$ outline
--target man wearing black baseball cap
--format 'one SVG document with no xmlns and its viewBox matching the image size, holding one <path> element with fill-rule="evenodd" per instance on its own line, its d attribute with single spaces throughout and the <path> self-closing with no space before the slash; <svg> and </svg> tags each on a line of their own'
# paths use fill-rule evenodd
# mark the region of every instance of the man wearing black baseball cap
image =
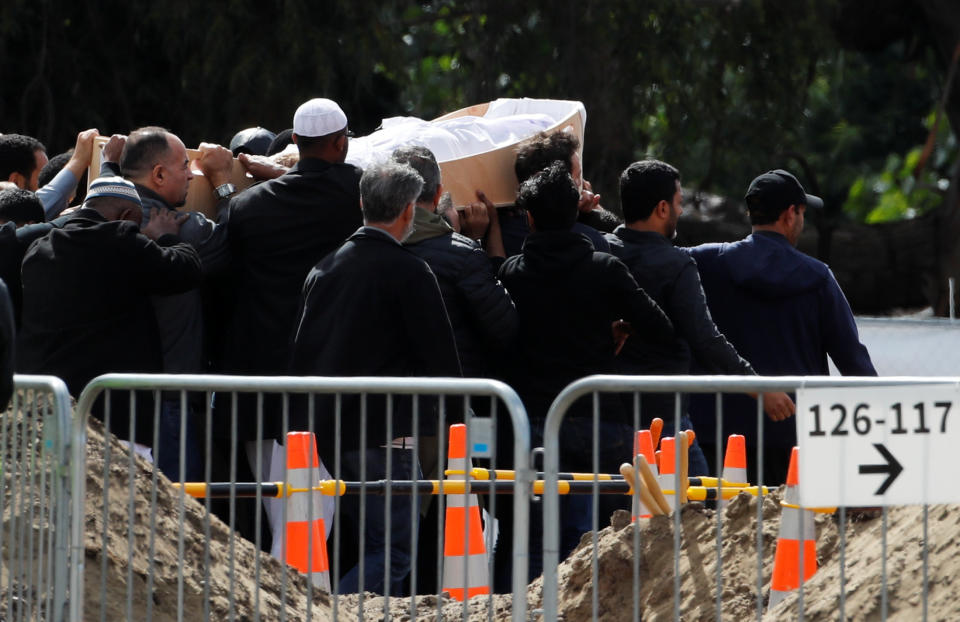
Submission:
<svg viewBox="0 0 960 622">
<path fill-rule="evenodd" d="M 751 182 L 745 197 L 752 228 L 751 235 L 735 243 L 705 244 L 688 250 L 698 266 L 709 309 L 718 328 L 761 375 L 829 375 L 828 354 L 842 375 L 873 376 L 877 374 L 865 347 L 860 342 L 850 307 L 827 265 L 795 249 L 803 228 L 805 210 L 823 208 L 823 200 L 806 192 L 795 176 L 778 168 L 758 176 Z M 764 482 L 778 484 L 785 481 L 791 448 L 797 443 L 793 417 L 779 422 L 764 421 Z M 758 448 L 756 403 L 739 395 L 724 396 L 723 433 L 745 434 L 750 453 Z M 715 404 L 691 404 L 699 438 L 713 439 L 716 435 L 703 428 L 715 426 Z M 751 481 L 755 481 L 756 465 L 749 460 Z"/>
</svg>

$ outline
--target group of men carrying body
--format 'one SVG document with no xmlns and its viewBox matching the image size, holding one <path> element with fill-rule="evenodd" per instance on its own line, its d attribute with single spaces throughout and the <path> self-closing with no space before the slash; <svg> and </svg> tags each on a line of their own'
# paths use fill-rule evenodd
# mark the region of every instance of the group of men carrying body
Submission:
<svg viewBox="0 0 960 622">
<path fill-rule="evenodd" d="M 592 373 L 826 375 L 828 354 L 845 375 L 876 375 L 845 299 L 827 266 L 795 250 L 806 210 L 823 206 L 787 171 L 773 170 L 754 179 L 745 197 L 754 233 L 739 242 L 683 249 L 672 246 L 683 199 L 678 170 L 654 159 L 632 163 L 620 177 L 620 196 L 625 222 L 617 226 L 583 181 L 575 137 L 561 134 L 536 136 L 518 147 L 517 173 L 521 182 L 515 208 L 498 211 L 482 199 L 462 213 L 471 235 L 460 235 L 443 215 L 440 170 L 428 148 L 407 146 L 364 171 L 345 163 L 349 132 L 345 113 L 331 100 L 313 99 L 298 108 L 292 123 L 300 160 L 289 170 L 241 156 L 250 171 L 267 179 L 239 193 L 227 181 L 231 152 L 204 143 L 198 164 L 217 190 L 218 221 L 174 209 L 183 203 L 191 175 L 182 141 L 162 128 L 143 128 L 107 143 L 102 170 L 82 208 L 21 240 L 22 313 L 17 370 L 61 375 L 75 394 L 94 376 L 110 371 L 190 373 L 205 370 L 248 375 L 398 376 L 483 376 L 504 378 L 518 391 L 527 409 L 536 446 L 550 402 L 567 383 Z M 289 429 L 315 429 L 321 458 L 343 479 L 416 478 L 422 471 L 408 438 L 436 436 L 436 405 L 424 400 L 415 430 L 410 401 L 367 399 L 363 407 L 345 395 L 337 411 L 332 401 L 290 402 Z M 380 502 L 367 500 L 365 521 L 351 499 L 341 504 L 342 552 L 365 540 L 365 574 L 360 578 L 351 558 L 341 566 L 340 591 L 400 591 L 411 562 L 411 500 L 394 497 L 389 518 Z M 239 446 L 263 478 L 274 438 L 282 442 L 281 404 L 217 396 L 214 411 L 214 451 L 222 458 Z M 756 402 L 748 396 L 724 398 L 723 430 L 746 434 L 750 447 L 765 446 L 764 480 L 784 481 L 787 449 L 795 443 L 792 400 L 783 392 L 761 396 L 769 419 L 763 440 L 755 438 Z M 162 399 L 158 463 L 173 479 L 203 477 L 189 459 L 184 473 L 166 460 L 182 442 L 199 458 L 196 435 L 179 438 L 180 417 L 202 412 L 202 405 Z M 609 470 L 629 455 L 634 424 L 630 407 L 611 395 L 601 401 L 601 467 Z M 563 468 L 591 470 L 592 410 L 578 403 L 561 440 Z M 674 400 L 643 396 L 642 422 L 658 416 L 673 425 Z M 152 446 L 152 429 L 127 430 L 114 402 L 114 432 Z M 573 503 L 563 511 L 572 539 L 583 525 L 584 508 Z M 199 288 L 219 278 L 216 304 L 207 304 Z M 693 447 L 691 473 L 710 471 L 699 447 Z M 389 585 L 383 585 L 386 529 L 391 529 Z M 682 426 L 713 424 L 713 412 L 690 423 L 684 397 Z M 339 411 L 340 439 L 332 434 Z"/>
</svg>

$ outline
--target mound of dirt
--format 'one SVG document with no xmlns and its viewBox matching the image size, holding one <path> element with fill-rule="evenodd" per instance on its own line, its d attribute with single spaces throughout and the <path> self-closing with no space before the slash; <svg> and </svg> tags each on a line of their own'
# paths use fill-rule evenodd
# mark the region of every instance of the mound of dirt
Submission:
<svg viewBox="0 0 960 622">
<path fill-rule="evenodd" d="M 204 506 L 190 497 L 184 499 L 182 556 L 178 545 L 180 497 L 161 474 L 154 490 L 152 465 L 136 457 L 132 474 L 127 450 L 111 436 L 109 478 L 104 489 L 105 444 L 101 425 L 93 420 L 89 428 L 86 509 L 85 618 L 99 619 L 102 606 L 107 619 L 125 619 L 129 607 L 133 619 L 145 619 L 149 603 L 153 620 L 198 619 L 209 609 L 211 619 L 226 618 L 232 610 L 237 620 L 264 619 L 307 620 L 308 585 L 303 576 L 235 534 L 215 516 L 206 517 Z M 757 553 L 757 499 L 745 494 L 733 499 L 720 514 L 695 503 L 686 505 L 680 514 L 679 613 L 686 620 L 716 620 L 718 588 L 724 619 L 757 619 L 759 577 L 763 620 L 796 619 L 797 596 L 790 596 L 773 611 L 765 612 L 779 523 L 781 490 L 762 499 L 761 554 Z M 626 511 L 613 514 L 610 526 L 597 533 L 598 613 L 599 620 L 632 620 L 635 588 L 639 593 L 639 612 L 642 620 L 669 620 L 674 618 L 674 516 L 655 517 L 633 526 Z M 923 509 L 919 507 L 890 508 L 887 523 L 887 601 L 890 620 L 914 620 L 922 616 L 923 546 Z M 847 522 L 845 559 L 846 619 L 879 620 L 881 608 L 882 519 L 873 517 Z M 952 585 L 960 574 L 959 513 L 954 505 L 929 507 L 928 619 L 960 619 Z M 836 516 L 816 515 L 819 572 L 804 587 L 804 616 L 811 621 L 836 620 L 840 605 L 840 542 Z M 417 596 L 413 612 L 410 599 L 386 599 L 369 594 L 340 596 L 336 612 L 344 619 L 371 619 L 412 620 L 463 620 L 464 604 L 441 596 Z M 559 567 L 559 612 L 565 622 L 590 621 L 593 607 L 592 534 L 586 534 L 577 549 Z M 467 620 L 508 620 L 511 613 L 510 595 L 473 598 L 466 606 Z M 309 609 L 313 620 L 333 619 L 332 597 L 315 589 Z M 542 577 L 529 585 L 528 610 L 542 607 Z M 721 584 L 717 579 L 717 523 L 721 541 Z M 104 495 L 109 494 L 104 547 Z M 260 585 L 254 579 L 255 563 L 260 565 Z M 101 580 L 106 581 L 105 597 L 101 600 Z M 179 593 L 178 575 L 182 571 L 182 597 Z M 127 528 L 132 507 L 132 535 Z M 155 535 L 151 554 L 151 521 Z M 152 586 L 147 585 L 152 564 Z"/>
</svg>

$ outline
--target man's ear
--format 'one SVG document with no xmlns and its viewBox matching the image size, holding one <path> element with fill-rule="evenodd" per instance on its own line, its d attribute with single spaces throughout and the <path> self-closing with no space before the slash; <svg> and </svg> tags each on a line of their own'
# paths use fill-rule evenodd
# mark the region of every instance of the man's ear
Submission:
<svg viewBox="0 0 960 622">
<path fill-rule="evenodd" d="M 8 181 L 14 184 L 21 189 L 25 189 L 27 180 L 21 173 L 15 171 L 11 172 L 7 180 Z"/>
<path fill-rule="evenodd" d="M 436 208 L 443 194 L 443 186 L 441 182 L 438 186 L 432 202 L 435 209 Z"/>
<path fill-rule="evenodd" d="M 792 226 L 797 217 L 797 205 L 791 205 L 781 213 L 778 220 L 782 225 L 788 228 Z"/>
<path fill-rule="evenodd" d="M 533 216 L 532 215 L 528 210 L 526 213 L 528 221 L 529 228 L 531 232 L 536 232 L 536 228 Z"/>
<path fill-rule="evenodd" d="M 150 173 L 150 179 L 157 185 L 161 185 L 163 182 L 163 168 L 164 168 L 162 164 L 155 164 Z"/>
</svg>

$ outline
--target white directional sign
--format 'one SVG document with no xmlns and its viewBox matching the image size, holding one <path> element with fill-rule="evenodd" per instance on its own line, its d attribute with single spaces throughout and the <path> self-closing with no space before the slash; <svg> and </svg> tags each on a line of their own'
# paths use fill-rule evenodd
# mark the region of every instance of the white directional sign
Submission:
<svg viewBox="0 0 960 622">
<path fill-rule="evenodd" d="M 960 388 L 956 385 L 907 385 L 907 386 L 801 389 L 797 391 L 797 429 L 799 453 L 799 485 L 800 503 L 806 507 L 829 506 L 870 506 L 960 502 L 960 479 L 956 476 L 957 462 L 960 457 Z"/>
</svg>

